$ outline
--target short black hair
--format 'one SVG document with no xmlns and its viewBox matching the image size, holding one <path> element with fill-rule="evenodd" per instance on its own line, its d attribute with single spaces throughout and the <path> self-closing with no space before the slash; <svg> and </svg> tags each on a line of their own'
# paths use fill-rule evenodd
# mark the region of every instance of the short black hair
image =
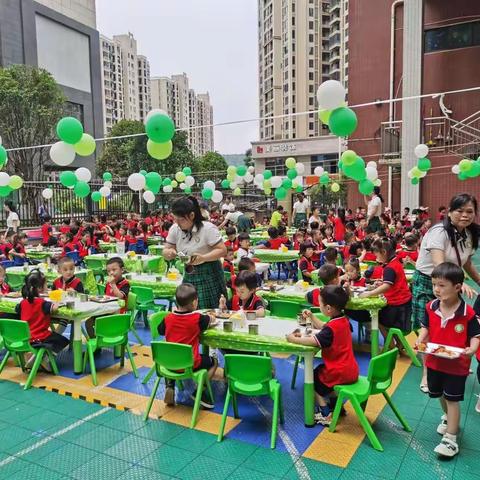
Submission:
<svg viewBox="0 0 480 480">
<path fill-rule="evenodd" d="M 278 237 L 279 236 L 283 236 L 281 235 L 286 234 L 287 230 L 285 226 L 283 225 L 279 225 L 277 228 Z"/>
<path fill-rule="evenodd" d="M 284 207 L 282 205 L 278 205 L 277 208 L 278 211 L 283 211 Z"/>
<path fill-rule="evenodd" d="M 350 255 L 356 255 L 358 250 L 359 249 L 363 249 L 363 243 L 361 242 L 353 242 L 350 246 L 349 251 L 348 251 Z"/>
<path fill-rule="evenodd" d="M 225 229 L 225 232 L 227 236 L 234 235 L 236 235 L 237 232 L 235 227 L 230 226 Z"/>
<path fill-rule="evenodd" d="M 431 276 L 432 280 L 434 278 L 444 279 L 449 281 L 455 285 L 458 284 L 464 284 L 465 276 L 462 268 L 460 268 L 457 264 L 450 262 L 443 262 L 435 267 L 432 272 Z"/>
<path fill-rule="evenodd" d="M 248 233 L 244 232 L 243 232 L 238 235 L 238 242 L 240 243 L 242 241 L 246 240 L 250 240 L 250 237 Z"/>
<path fill-rule="evenodd" d="M 335 261 L 337 258 L 337 252 L 336 248 L 332 247 L 327 247 L 324 253 L 324 256 L 325 260 L 330 261 Z"/>
<path fill-rule="evenodd" d="M 269 236 L 269 237 L 273 239 L 278 237 L 278 232 L 277 228 L 272 226 L 273 227 L 269 227 L 267 231 Z"/>
<path fill-rule="evenodd" d="M 249 290 L 253 290 L 257 288 L 258 285 L 256 273 L 244 270 L 244 271 L 239 272 L 235 280 L 235 286 L 237 287 L 242 286 L 246 286 Z"/>
<path fill-rule="evenodd" d="M 308 248 L 314 248 L 313 244 L 310 242 L 303 242 L 305 243 L 301 243 L 299 247 L 299 251 L 300 255 L 306 254 L 305 253 Z"/>
<path fill-rule="evenodd" d="M 195 286 L 189 283 L 183 283 L 177 287 L 175 295 L 176 304 L 180 307 L 187 307 L 193 303 L 198 297 L 198 294 Z"/>
<path fill-rule="evenodd" d="M 419 240 L 419 238 L 416 234 L 412 234 L 410 235 L 404 236 L 404 242 L 407 247 L 411 247 L 416 246 Z"/>
<path fill-rule="evenodd" d="M 111 257 L 107 262 L 106 266 L 108 266 L 114 264 L 118 264 L 120 268 L 124 269 L 124 263 L 121 257 Z"/>
<path fill-rule="evenodd" d="M 255 266 L 255 262 L 250 258 L 245 256 L 241 258 L 238 263 L 238 270 L 239 272 L 244 271 L 248 271 L 253 266 Z"/>
<path fill-rule="evenodd" d="M 313 230 L 318 230 L 319 228 L 319 223 L 320 222 L 314 221 L 310 223 L 310 229 Z"/>
<path fill-rule="evenodd" d="M 328 305 L 335 308 L 339 311 L 343 310 L 347 304 L 349 299 L 349 295 L 344 288 L 340 286 L 332 285 L 328 285 L 320 289 L 320 296 L 324 304 Z"/>
<path fill-rule="evenodd" d="M 325 264 L 319 268 L 319 277 L 322 281 L 324 285 L 327 285 L 337 277 L 338 273 L 338 268 L 335 266 L 331 264 Z"/>
</svg>

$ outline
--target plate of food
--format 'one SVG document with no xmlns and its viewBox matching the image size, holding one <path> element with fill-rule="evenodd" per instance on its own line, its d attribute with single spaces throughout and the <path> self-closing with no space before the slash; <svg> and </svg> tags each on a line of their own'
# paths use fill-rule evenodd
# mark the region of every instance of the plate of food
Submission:
<svg viewBox="0 0 480 480">
<path fill-rule="evenodd" d="M 89 301 L 95 302 L 98 303 L 106 303 L 111 302 L 119 300 L 118 299 L 114 297 L 103 295 L 92 295 L 90 296 L 89 297 Z"/>
<path fill-rule="evenodd" d="M 226 310 L 214 309 L 210 309 L 212 310 L 208 310 L 204 313 L 210 314 L 214 316 L 219 319 L 229 319 L 234 312 Z"/>
<path fill-rule="evenodd" d="M 430 343 L 420 343 L 417 347 L 417 349 L 420 353 L 429 354 L 443 358 L 450 359 L 454 359 L 459 358 L 462 353 L 463 353 L 464 349 L 456 347 L 434 343 L 428 342 Z"/>
</svg>

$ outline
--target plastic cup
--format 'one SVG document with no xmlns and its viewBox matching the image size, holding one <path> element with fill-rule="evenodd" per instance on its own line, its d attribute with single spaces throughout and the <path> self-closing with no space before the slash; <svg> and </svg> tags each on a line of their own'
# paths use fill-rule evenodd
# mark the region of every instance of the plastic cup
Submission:
<svg viewBox="0 0 480 480">
<path fill-rule="evenodd" d="M 233 322 L 231 321 L 225 320 L 223 323 L 223 330 L 226 332 L 232 332 L 233 330 Z"/>
<path fill-rule="evenodd" d="M 248 326 L 248 330 L 249 334 L 254 335 L 258 335 L 259 330 L 258 327 L 259 327 L 258 324 L 251 324 Z"/>
</svg>

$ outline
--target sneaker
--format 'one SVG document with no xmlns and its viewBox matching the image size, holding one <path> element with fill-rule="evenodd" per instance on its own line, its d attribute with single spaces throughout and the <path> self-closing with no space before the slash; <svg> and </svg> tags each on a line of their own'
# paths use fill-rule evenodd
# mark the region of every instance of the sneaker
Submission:
<svg viewBox="0 0 480 480">
<path fill-rule="evenodd" d="M 447 417 L 444 413 L 441 418 L 441 422 L 438 426 L 437 429 L 437 433 L 438 433 L 443 436 L 447 431 Z"/>
<path fill-rule="evenodd" d="M 314 420 L 316 424 L 324 425 L 325 426 L 329 426 L 331 422 L 332 418 L 332 414 L 330 413 L 329 415 L 325 416 L 320 412 L 316 412 L 314 416 Z"/>
<path fill-rule="evenodd" d="M 168 406 L 174 406 L 175 404 L 175 391 L 174 387 L 170 386 L 167 386 L 165 390 L 164 403 Z"/>
<path fill-rule="evenodd" d="M 214 404 L 210 398 L 209 395 L 206 390 L 204 390 L 201 397 L 200 401 L 200 405 L 205 408 L 208 409 L 212 409 L 214 408 Z M 190 398 L 194 401 L 195 401 L 197 392 L 197 390 L 196 390 L 190 394 Z"/>
<path fill-rule="evenodd" d="M 475 407 L 475 411 L 478 413 L 480 413 L 480 395 L 478 395 L 478 399 Z"/>
<path fill-rule="evenodd" d="M 459 448 L 457 443 L 453 440 L 444 436 L 441 441 L 440 444 L 435 447 L 434 452 L 442 456 L 449 457 L 453 457 L 459 453 Z"/>
</svg>

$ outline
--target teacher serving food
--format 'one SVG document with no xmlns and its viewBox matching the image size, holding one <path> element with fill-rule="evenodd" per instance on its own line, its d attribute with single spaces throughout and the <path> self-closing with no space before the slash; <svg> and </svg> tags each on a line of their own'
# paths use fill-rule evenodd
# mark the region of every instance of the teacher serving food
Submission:
<svg viewBox="0 0 480 480">
<path fill-rule="evenodd" d="M 222 237 L 217 227 L 203 218 L 198 201 L 195 197 L 190 196 L 176 200 L 172 206 L 172 211 L 175 221 L 168 233 L 163 253 L 164 258 L 169 261 L 175 259 L 177 255 L 186 258 L 190 257 L 186 266 L 186 270 L 183 281 L 194 285 L 197 289 L 200 309 L 211 308 L 217 308 L 221 294 L 226 295 L 226 287 L 222 265 L 219 260 L 226 255 L 226 248 L 223 242 Z"/>
</svg>

